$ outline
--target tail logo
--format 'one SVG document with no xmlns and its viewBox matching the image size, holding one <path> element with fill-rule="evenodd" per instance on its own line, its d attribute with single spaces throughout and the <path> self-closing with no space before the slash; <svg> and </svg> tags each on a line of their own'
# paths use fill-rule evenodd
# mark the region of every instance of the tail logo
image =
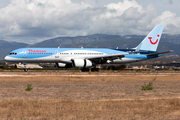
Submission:
<svg viewBox="0 0 180 120">
<path fill-rule="evenodd" d="M 148 37 L 148 39 L 149 39 L 151 44 L 153 45 L 157 44 L 158 40 L 158 39 L 154 42 L 152 42 L 152 37 Z M 159 37 L 159 34 L 156 36 Z"/>
</svg>

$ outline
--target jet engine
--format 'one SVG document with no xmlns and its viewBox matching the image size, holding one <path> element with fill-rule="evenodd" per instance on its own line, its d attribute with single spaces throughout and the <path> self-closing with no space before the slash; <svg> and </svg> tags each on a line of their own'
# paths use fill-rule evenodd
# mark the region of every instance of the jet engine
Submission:
<svg viewBox="0 0 180 120">
<path fill-rule="evenodd" d="M 66 64 L 62 63 L 56 63 L 56 65 L 58 68 L 62 68 L 66 66 Z"/>
<path fill-rule="evenodd" d="M 59 68 L 72 68 L 72 64 L 59 63 L 56 63 L 56 66 Z"/>
<path fill-rule="evenodd" d="M 93 65 L 91 61 L 87 59 L 74 59 L 73 61 L 72 59 L 73 65 L 75 68 L 81 68 L 92 67 Z"/>
</svg>

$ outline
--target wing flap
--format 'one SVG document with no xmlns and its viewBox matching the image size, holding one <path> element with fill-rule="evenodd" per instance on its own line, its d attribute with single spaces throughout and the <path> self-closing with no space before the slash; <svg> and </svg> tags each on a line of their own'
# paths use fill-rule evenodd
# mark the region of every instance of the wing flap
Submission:
<svg viewBox="0 0 180 120">
<path fill-rule="evenodd" d="M 125 53 L 121 54 L 119 53 L 117 54 L 106 55 L 98 56 L 88 57 L 85 59 L 94 60 L 112 60 L 125 57 L 125 55 L 128 55 L 130 53 Z"/>
</svg>

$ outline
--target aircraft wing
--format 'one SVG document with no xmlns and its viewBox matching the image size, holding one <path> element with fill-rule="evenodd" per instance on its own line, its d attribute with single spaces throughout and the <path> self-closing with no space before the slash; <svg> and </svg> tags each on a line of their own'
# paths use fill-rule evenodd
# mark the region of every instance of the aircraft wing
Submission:
<svg viewBox="0 0 180 120">
<path fill-rule="evenodd" d="M 152 56 L 162 54 L 171 53 L 175 51 L 171 50 L 169 51 L 168 51 L 157 53 L 148 54 L 145 56 Z"/>
<path fill-rule="evenodd" d="M 110 60 L 119 59 L 125 57 L 125 55 L 128 55 L 130 53 L 119 53 L 117 54 L 113 54 L 107 55 L 97 56 L 87 57 L 86 59 L 92 60 L 93 61 L 106 60 Z"/>
</svg>

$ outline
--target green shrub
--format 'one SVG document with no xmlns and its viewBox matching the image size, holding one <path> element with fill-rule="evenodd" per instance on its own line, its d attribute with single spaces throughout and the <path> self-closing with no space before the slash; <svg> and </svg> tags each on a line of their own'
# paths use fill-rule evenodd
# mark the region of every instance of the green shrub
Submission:
<svg viewBox="0 0 180 120">
<path fill-rule="evenodd" d="M 31 91 L 33 89 L 32 84 L 28 84 L 26 89 L 24 90 L 28 91 Z"/>
<path fill-rule="evenodd" d="M 150 81 L 148 85 L 145 84 L 144 87 L 143 85 L 141 90 L 153 90 L 153 86 L 152 88 L 153 84 L 153 80 L 154 82 L 156 80 L 156 76 L 151 82 Z"/>
<path fill-rule="evenodd" d="M 25 118 L 21 118 L 20 120 L 27 120 Z"/>
<path fill-rule="evenodd" d="M 150 81 L 148 85 L 145 84 L 144 87 L 143 85 L 141 90 L 153 90 L 153 86 L 152 88 L 153 83 L 151 82 Z"/>
</svg>

